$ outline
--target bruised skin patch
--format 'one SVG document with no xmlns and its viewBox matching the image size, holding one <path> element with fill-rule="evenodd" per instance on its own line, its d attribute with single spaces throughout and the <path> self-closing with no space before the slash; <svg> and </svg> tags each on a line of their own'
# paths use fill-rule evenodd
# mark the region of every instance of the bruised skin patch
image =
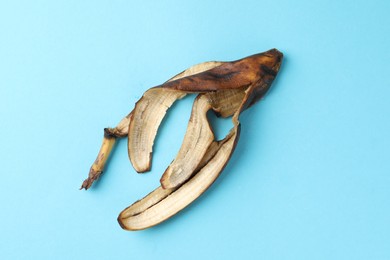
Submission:
<svg viewBox="0 0 390 260">
<path fill-rule="evenodd" d="M 257 54 L 233 62 L 218 62 L 214 61 L 198 64 L 178 74 L 163 84 L 147 90 L 143 96 L 136 104 L 135 108 L 113 128 L 106 128 L 101 149 L 91 169 L 88 177 L 83 183 L 81 189 L 88 189 L 103 171 L 108 158 L 117 138 L 128 137 L 128 152 L 130 160 L 137 172 L 150 171 L 153 145 L 159 126 L 167 111 L 175 101 L 189 94 L 194 93 L 198 94 L 193 107 L 191 117 L 183 143 L 176 157 L 161 178 L 161 186 L 120 213 L 117 221 L 124 230 L 139 230 L 148 228 L 162 222 L 171 217 L 194 201 L 214 182 L 230 159 L 238 140 L 241 126 L 239 120 L 240 113 L 263 97 L 270 87 L 279 70 L 283 56 L 277 49 L 272 49 L 266 52 Z M 222 117 L 231 117 L 234 126 L 223 140 L 217 141 L 211 128 L 206 113 L 210 110 Z"/>
</svg>

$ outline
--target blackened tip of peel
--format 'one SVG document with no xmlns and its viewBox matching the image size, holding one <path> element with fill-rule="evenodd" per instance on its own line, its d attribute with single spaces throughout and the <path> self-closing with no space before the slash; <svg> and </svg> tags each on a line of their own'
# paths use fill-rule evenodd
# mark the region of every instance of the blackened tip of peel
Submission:
<svg viewBox="0 0 390 260">
<path fill-rule="evenodd" d="M 275 48 L 269 50 L 263 53 L 266 54 L 270 56 L 273 56 L 280 59 L 280 61 L 283 57 L 283 53 L 277 49 Z"/>
<path fill-rule="evenodd" d="M 278 49 L 273 49 L 276 57 L 277 62 L 276 63 L 274 67 L 273 68 L 276 72 L 277 73 L 278 73 L 283 59 L 284 57 L 283 53 L 277 50 Z"/>
<path fill-rule="evenodd" d="M 101 171 L 96 171 L 91 167 L 88 178 L 84 180 L 81 187 L 80 186 L 80 190 L 84 189 L 87 190 L 90 188 L 94 181 L 98 179 L 103 172 Z"/>
<path fill-rule="evenodd" d="M 115 138 L 117 137 L 111 132 L 109 128 L 104 128 L 104 137 L 108 139 Z"/>
</svg>

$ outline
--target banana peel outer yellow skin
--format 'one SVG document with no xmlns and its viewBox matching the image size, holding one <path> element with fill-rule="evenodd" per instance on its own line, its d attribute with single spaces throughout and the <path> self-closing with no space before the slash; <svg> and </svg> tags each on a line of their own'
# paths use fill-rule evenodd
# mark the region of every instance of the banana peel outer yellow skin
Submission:
<svg viewBox="0 0 390 260">
<path fill-rule="evenodd" d="M 91 167 L 88 178 L 84 181 L 80 189 L 88 189 L 99 177 L 103 171 L 108 158 L 117 138 L 128 137 L 128 151 L 129 159 L 138 173 L 149 171 L 151 167 L 153 143 L 159 127 L 168 109 L 178 100 L 189 94 L 198 93 L 194 103 L 187 129 L 182 145 L 176 157 L 165 171 L 160 180 L 162 185 L 146 196 L 125 209 L 119 214 L 118 221 L 121 227 L 126 230 L 142 230 L 158 224 L 168 219 L 187 206 L 202 194 L 218 177 L 229 160 L 239 139 L 240 127 L 239 117 L 242 111 L 251 106 L 263 97 L 269 89 L 279 70 L 284 55 L 276 49 L 271 50 L 231 62 L 207 62 L 196 65 L 180 73 L 161 85 L 152 88 L 146 91 L 143 96 L 136 104 L 134 109 L 114 128 L 106 128 L 102 145 L 96 160 Z M 232 117 L 233 127 L 225 138 L 221 140 L 216 140 L 206 115 L 210 109 L 220 117 Z"/>
</svg>

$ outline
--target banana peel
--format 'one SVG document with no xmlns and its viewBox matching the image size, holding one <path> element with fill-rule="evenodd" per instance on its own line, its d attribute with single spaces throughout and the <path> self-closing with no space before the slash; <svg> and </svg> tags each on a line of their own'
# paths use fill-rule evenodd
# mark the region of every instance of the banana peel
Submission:
<svg viewBox="0 0 390 260">
<path fill-rule="evenodd" d="M 90 170 L 88 177 L 83 183 L 80 189 L 89 189 L 102 173 L 108 158 L 117 138 L 128 137 L 128 153 L 130 161 L 137 172 L 142 173 L 150 170 L 152 158 L 153 144 L 160 125 L 168 109 L 178 100 L 189 94 L 199 94 L 194 102 L 186 133 L 181 147 L 176 157 L 163 174 L 160 181 L 161 185 L 142 199 L 134 203 L 119 214 L 118 221 L 121 227 L 126 230 L 142 230 L 156 225 L 168 219 L 187 206 L 201 195 L 216 180 L 231 157 L 239 138 L 241 126 L 239 120 L 240 114 L 263 97 L 269 89 L 279 70 L 284 55 L 276 49 L 271 50 L 231 62 L 206 62 L 191 67 L 162 84 L 146 91 L 141 99 L 136 103 L 135 108 L 114 127 L 104 129 L 104 136 L 102 145 L 98 155 Z M 221 140 L 216 140 L 206 114 L 210 110 L 222 117 L 232 117 L 233 127 L 225 138 Z"/>
</svg>

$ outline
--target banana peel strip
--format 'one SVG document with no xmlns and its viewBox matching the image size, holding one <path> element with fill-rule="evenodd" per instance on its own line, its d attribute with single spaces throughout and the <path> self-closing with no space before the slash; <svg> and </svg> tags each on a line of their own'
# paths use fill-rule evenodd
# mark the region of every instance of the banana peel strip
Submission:
<svg viewBox="0 0 390 260">
<path fill-rule="evenodd" d="M 108 158 L 117 138 L 128 136 L 128 149 L 129 159 L 138 173 L 149 171 L 151 167 L 153 143 L 159 127 L 167 111 L 173 103 L 188 94 L 197 93 L 199 97 L 195 99 L 190 119 L 182 145 L 176 157 L 163 174 L 160 187 L 122 211 L 118 217 L 118 221 L 122 228 L 128 230 L 142 230 L 158 224 L 174 215 L 199 197 L 218 177 L 229 160 L 238 141 L 240 130 L 239 115 L 246 109 L 258 101 L 266 94 L 278 72 L 281 64 L 283 55 L 277 49 L 272 49 L 266 52 L 254 55 L 232 62 L 207 62 L 196 65 L 180 73 L 161 85 L 148 90 L 136 104 L 134 109 L 114 128 L 106 128 L 102 145 L 98 155 L 90 170 L 88 178 L 83 182 L 81 189 L 88 189 L 92 184 L 102 173 Z M 229 133 L 224 139 L 216 141 L 206 115 L 209 110 L 214 111 L 219 117 L 232 117 L 233 127 Z"/>
</svg>

